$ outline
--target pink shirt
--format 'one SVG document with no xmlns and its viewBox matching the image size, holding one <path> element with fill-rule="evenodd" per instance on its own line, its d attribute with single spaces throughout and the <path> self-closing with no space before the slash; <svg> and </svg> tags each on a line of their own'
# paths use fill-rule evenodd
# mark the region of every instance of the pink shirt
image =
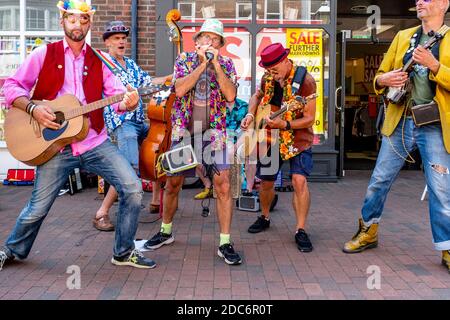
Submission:
<svg viewBox="0 0 450 320">
<path fill-rule="evenodd" d="M 47 50 L 46 46 L 42 46 L 33 51 L 18 69 L 16 73 L 5 81 L 3 88 L 4 93 L 8 107 L 11 107 L 14 100 L 22 96 L 30 98 L 30 92 L 34 86 L 40 71 L 43 65 Z M 67 94 L 74 94 L 84 106 L 87 102 L 84 93 L 82 83 L 84 61 L 86 52 L 86 43 L 77 58 L 75 57 L 66 40 L 63 40 L 65 59 L 65 77 L 63 86 L 56 96 Z M 80 155 L 90 150 L 104 142 L 107 138 L 106 125 L 99 134 L 90 127 L 87 137 L 82 141 L 71 144 L 74 156 Z M 118 78 L 103 64 L 102 68 L 103 74 L 103 93 L 105 97 L 111 96 L 125 92 L 126 89 Z M 118 111 L 118 102 L 112 106 L 119 114 L 123 112 Z"/>
</svg>

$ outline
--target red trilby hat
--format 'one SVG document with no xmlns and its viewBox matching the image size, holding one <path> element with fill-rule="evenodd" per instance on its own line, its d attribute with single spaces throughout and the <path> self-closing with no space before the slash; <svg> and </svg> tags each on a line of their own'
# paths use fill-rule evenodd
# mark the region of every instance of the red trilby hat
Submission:
<svg viewBox="0 0 450 320">
<path fill-rule="evenodd" d="M 261 55 L 261 59 L 259 63 L 260 67 L 267 68 L 272 67 L 276 65 L 289 55 L 290 49 L 285 49 L 281 43 L 273 43 L 262 50 Z"/>
</svg>

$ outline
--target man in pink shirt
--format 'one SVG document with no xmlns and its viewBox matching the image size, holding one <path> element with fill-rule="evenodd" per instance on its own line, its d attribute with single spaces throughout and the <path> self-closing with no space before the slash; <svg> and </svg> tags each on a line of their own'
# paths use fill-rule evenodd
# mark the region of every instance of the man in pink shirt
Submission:
<svg viewBox="0 0 450 320">
<path fill-rule="evenodd" d="M 85 139 L 67 146 L 50 160 L 36 168 L 36 179 L 31 199 L 19 215 L 14 228 L 3 247 L 0 247 L 0 271 L 5 262 L 9 262 L 15 258 L 24 259 L 28 256 L 42 223 L 70 172 L 75 168 L 84 168 L 103 177 L 117 189 L 120 199 L 112 262 L 116 265 L 125 265 L 141 268 L 152 268 L 156 266 L 155 262 L 145 256 L 133 246 L 138 223 L 138 217 L 143 193 L 141 184 L 134 170 L 113 144 L 108 140 L 101 109 L 89 113 L 89 132 Z M 64 28 L 65 36 L 63 40 L 39 48 L 31 53 L 18 70 L 15 75 L 6 80 L 3 88 L 8 105 L 28 112 L 41 126 L 53 129 L 59 128 L 51 108 L 43 105 L 36 105 L 29 100 L 52 100 L 64 94 L 74 94 L 83 105 L 93 102 L 102 98 L 122 93 L 127 90 L 94 53 L 90 46 L 85 43 L 85 38 L 90 28 L 94 10 L 82 0 L 76 0 L 57 3 L 61 13 L 61 24 Z M 121 102 L 112 107 L 118 112 L 131 111 L 136 107 L 139 99 L 137 92 L 130 87 Z"/>
</svg>

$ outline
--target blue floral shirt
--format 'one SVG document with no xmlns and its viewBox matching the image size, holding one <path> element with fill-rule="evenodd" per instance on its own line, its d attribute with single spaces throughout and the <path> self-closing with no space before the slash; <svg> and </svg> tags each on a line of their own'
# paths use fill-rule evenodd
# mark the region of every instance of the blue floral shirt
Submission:
<svg viewBox="0 0 450 320">
<path fill-rule="evenodd" d="M 110 58 L 119 69 L 120 73 L 119 78 L 125 86 L 128 84 L 135 88 L 143 87 L 151 85 L 152 81 L 152 77 L 138 66 L 135 61 L 127 57 L 123 57 L 127 66 L 125 70 L 120 63 L 113 57 Z M 138 107 L 133 112 L 124 112 L 123 114 L 119 114 L 110 106 L 104 107 L 104 116 L 105 124 L 109 132 L 112 132 L 126 120 L 132 120 L 138 123 L 141 123 L 145 121 L 145 115 L 143 109 L 143 104 L 142 99 L 139 99 Z"/>
</svg>

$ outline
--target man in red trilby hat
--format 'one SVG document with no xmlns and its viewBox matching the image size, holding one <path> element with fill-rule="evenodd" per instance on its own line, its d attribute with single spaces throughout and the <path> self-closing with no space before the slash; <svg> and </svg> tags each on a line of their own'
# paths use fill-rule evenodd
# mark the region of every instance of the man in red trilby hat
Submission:
<svg viewBox="0 0 450 320">
<path fill-rule="evenodd" d="M 313 248 L 305 229 L 306 220 L 310 204 L 310 197 L 306 179 L 312 171 L 312 153 L 311 149 L 313 138 L 313 132 L 312 127 L 315 120 L 315 100 L 310 100 L 301 109 L 289 111 L 271 120 L 268 116 L 265 118 L 268 128 L 277 130 L 272 130 L 271 137 L 275 136 L 278 130 L 278 141 L 271 145 L 267 153 L 262 155 L 262 147 L 259 148 L 257 167 L 257 177 L 262 180 L 260 190 L 260 200 L 262 215 L 249 227 L 248 232 L 253 233 L 261 232 L 270 226 L 269 211 L 274 195 L 274 184 L 282 161 L 289 160 L 294 190 L 293 205 L 297 220 L 295 239 L 298 249 L 303 252 L 310 252 Z M 296 67 L 288 57 L 290 50 L 285 48 L 279 43 L 275 43 L 268 46 L 262 51 L 259 65 L 267 70 L 262 78 L 260 88 L 251 98 L 249 102 L 249 112 L 241 123 L 241 128 L 246 131 L 254 122 L 256 113 L 260 107 L 271 105 L 272 111 L 278 110 L 286 103 L 296 104 L 295 97 L 300 96 L 305 97 L 315 93 L 316 87 L 314 78 L 308 73 L 304 67 Z"/>
</svg>

